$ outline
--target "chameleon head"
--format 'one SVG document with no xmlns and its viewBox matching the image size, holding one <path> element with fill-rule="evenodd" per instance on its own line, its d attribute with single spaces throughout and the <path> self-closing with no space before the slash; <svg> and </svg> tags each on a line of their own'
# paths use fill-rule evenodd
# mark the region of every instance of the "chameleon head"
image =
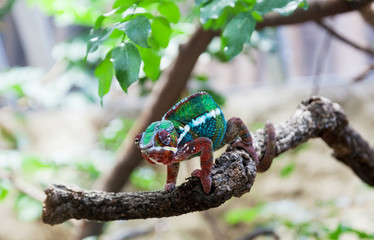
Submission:
<svg viewBox="0 0 374 240">
<path fill-rule="evenodd" d="M 135 143 L 137 147 L 141 150 L 142 156 L 149 162 L 153 164 L 169 164 L 173 162 L 177 151 L 177 134 L 173 125 L 171 121 L 165 120 L 154 122 L 143 132 L 137 135 L 135 139 Z"/>
</svg>

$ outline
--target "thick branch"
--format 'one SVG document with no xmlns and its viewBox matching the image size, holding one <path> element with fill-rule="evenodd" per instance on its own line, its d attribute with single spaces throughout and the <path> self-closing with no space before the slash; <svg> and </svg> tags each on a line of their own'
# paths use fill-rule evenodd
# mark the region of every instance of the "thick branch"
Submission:
<svg viewBox="0 0 374 240">
<path fill-rule="evenodd" d="M 191 178 L 169 194 L 163 191 L 124 193 L 111 193 L 99 191 L 87 191 L 75 187 L 60 185 L 52 185 L 45 189 L 47 197 L 44 203 L 43 216 L 43 221 L 51 225 L 61 223 L 71 218 L 98 221 L 106 221 L 130 219 L 170 217 L 196 211 L 200 211 L 219 206 L 232 197 L 239 197 L 250 191 L 256 176 L 256 169 L 254 163 L 244 151 L 232 149 L 218 158 L 212 170 L 213 193 L 207 195 L 203 193 L 199 179 Z M 374 186 L 374 150 L 348 124 L 348 120 L 339 105 L 331 102 L 327 98 L 313 97 L 302 102 L 289 121 L 275 126 L 277 136 L 276 143 L 276 156 L 312 138 L 321 137 L 334 151 L 334 156 L 347 165 L 365 182 Z M 254 145 L 261 160 L 265 150 L 266 134 L 262 128 L 253 134 Z"/>
</svg>

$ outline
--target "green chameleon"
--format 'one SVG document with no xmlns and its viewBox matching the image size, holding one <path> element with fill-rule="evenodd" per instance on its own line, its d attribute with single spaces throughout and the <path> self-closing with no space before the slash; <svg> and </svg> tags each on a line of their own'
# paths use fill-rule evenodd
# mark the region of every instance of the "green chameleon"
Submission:
<svg viewBox="0 0 374 240">
<path fill-rule="evenodd" d="M 267 149 L 263 159 L 259 162 L 256 152 L 252 144 L 252 138 L 249 131 L 240 118 L 234 117 L 230 119 L 226 122 L 223 114 L 220 108 L 208 93 L 204 92 L 198 92 L 183 99 L 176 104 L 163 116 L 161 121 L 153 122 L 145 131 L 136 136 L 135 141 L 136 146 L 140 149 L 143 157 L 152 164 L 162 164 L 167 165 L 167 182 L 164 189 L 169 192 L 175 188 L 176 180 L 178 174 L 180 162 L 195 156 L 200 156 L 201 168 L 192 172 L 192 175 L 200 178 L 204 192 L 209 195 L 211 188 L 211 171 L 213 163 L 213 151 L 220 148 L 226 144 L 233 142 L 236 138 L 240 137 L 240 141 L 235 141 L 231 146 L 245 149 L 256 162 L 258 171 L 264 171 L 269 168 L 275 153 L 275 133 L 273 125 L 269 123 L 266 124 L 268 135 Z"/>
</svg>

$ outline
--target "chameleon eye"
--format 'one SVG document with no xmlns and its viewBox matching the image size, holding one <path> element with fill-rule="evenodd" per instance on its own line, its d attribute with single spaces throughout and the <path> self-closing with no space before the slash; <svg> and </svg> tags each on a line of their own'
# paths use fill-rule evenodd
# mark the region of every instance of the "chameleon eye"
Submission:
<svg viewBox="0 0 374 240">
<path fill-rule="evenodd" d="M 162 130 L 157 133 L 158 138 L 163 145 L 170 145 L 171 137 L 169 133 L 169 132 L 166 131 L 166 130 Z"/>
<path fill-rule="evenodd" d="M 135 145 L 139 147 L 139 145 L 142 134 L 138 134 L 135 138 L 135 142 L 134 140 L 135 144 Z"/>
</svg>

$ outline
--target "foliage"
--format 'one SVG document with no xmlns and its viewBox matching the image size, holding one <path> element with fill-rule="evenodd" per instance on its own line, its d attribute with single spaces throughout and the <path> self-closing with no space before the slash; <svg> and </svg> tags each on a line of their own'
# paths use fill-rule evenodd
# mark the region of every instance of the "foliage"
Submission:
<svg viewBox="0 0 374 240">
<path fill-rule="evenodd" d="M 184 31 L 177 28 L 182 23 L 192 21 L 188 18 L 182 18 L 178 5 L 174 1 L 166 0 L 162 1 L 144 0 L 116 0 L 112 6 L 113 10 L 98 17 L 90 34 L 90 40 L 87 46 L 87 56 L 101 48 L 106 54 L 97 67 L 95 75 L 99 81 L 99 95 L 101 99 L 109 91 L 113 74 L 122 88 L 126 93 L 129 86 L 139 79 L 139 73 L 141 69 L 144 75 L 154 81 L 160 76 L 161 59 L 171 40 Z M 264 15 L 271 11 L 276 11 L 282 14 L 291 14 L 298 6 L 307 7 L 307 2 L 303 0 L 283 0 L 279 1 L 269 0 L 260 1 L 252 0 L 196 0 L 195 5 L 191 11 L 193 16 L 199 19 L 201 25 L 206 29 L 221 30 L 221 40 L 220 55 L 223 60 L 231 60 L 242 51 L 243 45 L 251 43 L 251 37 L 257 22 L 262 21 Z"/>
<path fill-rule="evenodd" d="M 291 201 L 284 200 L 277 202 L 261 203 L 251 208 L 233 209 L 229 210 L 225 213 L 224 220 L 227 224 L 232 225 L 244 224 L 251 225 L 254 227 L 276 229 L 280 229 L 284 228 L 291 232 L 294 237 L 293 239 L 326 239 L 337 240 L 347 234 L 351 234 L 355 235 L 360 239 L 374 239 L 374 233 L 368 233 L 352 227 L 347 224 L 339 223 L 335 227 L 331 227 L 330 221 L 321 221 L 316 213 L 315 209 L 308 210 Z M 327 206 L 330 208 L 337 208 L 334 204 Z"/>
<path fill-rule="evenodd" d="M 3 2 L 1 7 L 0 10 L 0 20 L 2 20 L 6 14 L 8 14 L 12 8 L 15 2 L 15 0 L 8 0 L 4 2 Z"/>
<path fill-rule="evenodd" d="M 264 205 L 260 204 L 251 208 L 242 208 L 234 209 L 230 210 L 225 213 L 225 220 L 228 224 L 233 225 L 241 223 L 249 223 L 253 221 L 260 216 L 261 213 L 263 209 L 263 206 Z"/>
<path fill-rule="evenodd" d="M 310 148 L 308 143 L 303 143 L 298 146 L 285 154 L 284 156 L 283 154 L 283 158 L 287 157 L 288 161 L 288 162 L 280 171 L 280 176 L 284 178 L 289 177 L 296 169 L 296 164 L 295 157 L 306 150 Z"/>
<path fill-rule="evenodd" d="M 124 119 L 120 118 L 115 118 L 102 130 L 100 135 L 99 138 L 100 143 L 103 145 L 104 149 L 106 149 L 112 151 L 116 151 L 127 135 L 127 134 L 131 128 L 134 122 L 134 120 L 125 118 Z"/>
<path fill-rule="evenodd" d="M 101 11 L 105 11 L 108 1 L 104 0 L 82 0 L 78 1 L 72 0 L 56 0 L 52 1 L 46 0 L 28 0 L 28 2 L 32 4 L 37 5 L 46 13 L 55 17 L 57 23 L 61 25 L 69 25 L 76 24 L 84 26 L 92 26 L 97 18 L 101 13 Z"/>
<path fill-rule="evenodd" d="M 156 172 L 153 168 L 147 167 L 139 167 L 132 172 L 130 176 L 130 180 L 133 185 L 140 190 L 147 191 L 155 190 L 159 190 L 163 188 L 164 183 L 165 179 L 165 174 L 161 174 Z"/>
<path fill-rule="evenodd" d="M 8 194 L 12 187 L 11 183 L 10 182 L 10 181 L 4 179 L 0 179 L 0 201 L 2 201 Z"/>
<path fill-rule="evenodd" d="M 20 193 L 17 197 L 14 206 L 18 219 L 22 220 L 23 221 L 30 221 L 35 220 L 40 218 L 42 213 L 42 204 L 38 201 L 32 198 L 25 194 Z"/>
</svg>

